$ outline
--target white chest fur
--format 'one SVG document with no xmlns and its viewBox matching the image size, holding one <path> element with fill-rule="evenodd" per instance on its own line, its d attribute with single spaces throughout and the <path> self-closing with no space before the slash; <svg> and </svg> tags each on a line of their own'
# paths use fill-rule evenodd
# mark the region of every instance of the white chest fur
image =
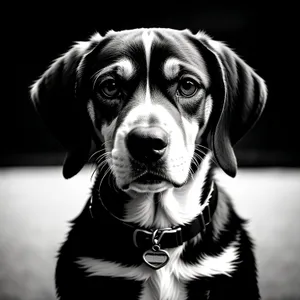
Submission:
<svg viewBox="0 0 300 300">
<path fill-rule="evenodd" d="M 145 282 L 142 294 L 139 300 L 158 300 L 162 299 L 171 300 L 181 300 L 186 299 L 187 296 L 184 282 L 179 282 L 177 278 L 172 275 L 167 268 L 164 268 L 159 270 Z"/>
<path fill-rule="evenodd" d="M 185 300 L 187 296 L 186 284 L 190 281 L 197 278 L 210 277 L 221 274 L 229 277 L 235 270 L 237 266 L 239 241 L 238 239 L 226 247 L 218 256 L 204 256 L 196 263 L 192 265 L 187 264 L 179 258 L 185 245 L 169 250 L 170 260 L 166 266 L 156 271 L 152 270 L 144 264 L 139 266 L 128 267 L 119 263 L 86 257 L 80 257 L 77 262 L 79 266 L 85 270 L 87 276 L 104 276 L 128 279 L 142 282 L 143 289 L 139 300 Z"/>
<path fill-rule="evenodd" d="M 178 248 L 170 251 L 170 260 L 168 264 L 162 268 L 158 270 L 153 272 L 149 278 L 143 283 L 143 290 L 141 295 L 140 300 L 158 300 L 162 299 L 167 300 L 184 300 L 187 296 L 187 292 L 185 288 L 185 281 L 181 280 L 181 278 L 177 276 L 176 272 L 174 272 L 178 265 L 179 256 L 183 248 L 182 246 Z"/>
</svg>

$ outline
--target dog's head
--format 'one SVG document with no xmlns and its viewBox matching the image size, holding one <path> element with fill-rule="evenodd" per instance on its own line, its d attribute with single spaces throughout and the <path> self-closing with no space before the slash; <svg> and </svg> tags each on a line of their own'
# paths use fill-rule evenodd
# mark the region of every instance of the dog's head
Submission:
<svg viewBox="0 0 300 300">
<path fill-rule="evenodd" d="M 195 35 L 187 30 L 182 30 L 156 29 L 140 29 L 117 32 L 110 31 L 103 37 L 96 33 L 89 41 L 75 44 L 66 54 L 56 60 L 37 82 L 32 86 L 31 95 L 37 109 L 67 151 L 63 173 L 66 179 L 76 174 L 88 160 L 92 139 L 104 143 L 106 152 L 105 157 L 114 175 L 118 187 L 124 190 L 131 189 L 142 192 L 163 190 L 170 186 L 180 187 L 188 180 L 192 166 L 199 165 L 199 158 L 209 149 L 213 154 L 219 166 L 230 176 L 235 176 L 237 167 L 233 146 L 253 125 L 259 117 L 264 107 L 266 99 L 266 87 L 262 79 L 228 47 L 200 32 Z"/>
</svg>

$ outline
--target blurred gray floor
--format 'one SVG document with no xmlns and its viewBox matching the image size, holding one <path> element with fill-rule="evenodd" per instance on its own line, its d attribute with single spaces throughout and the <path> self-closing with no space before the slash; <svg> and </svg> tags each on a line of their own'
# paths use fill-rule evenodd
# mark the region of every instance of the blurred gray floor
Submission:
<svg viewBox="0 0 300 300">
<path fill-rule="evenodd" d="M 72 219 L 78 214 L 85 203 L 89 194 L 89 189 L 92 183 L 91 178 L 92 169 L 88 166 L 74 178 L 70 180 L 63 180 L 60 167 L 28 168 L 16 168 L 0 169 L 0 300 L 55 300 L 54 283 L 53 277 L 54 272 L 56 251 L 65 237 L 68 227 L 67 221 Z M 300 299 L 300 169 L 240 169 L 237 177 L 233 180 L 220 173 L 223 184 L 233 197 L 238 211 L 242 216 L 250 219 L 248 227 L 256 243 L 256 251 L 260 280 L 262 299 Z"/>
</svg>

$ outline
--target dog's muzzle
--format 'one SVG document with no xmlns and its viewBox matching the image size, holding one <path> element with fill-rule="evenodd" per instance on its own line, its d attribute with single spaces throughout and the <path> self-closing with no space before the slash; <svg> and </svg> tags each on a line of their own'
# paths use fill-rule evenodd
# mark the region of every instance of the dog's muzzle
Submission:
<svg viewBox="0 0 300 300">
<path fill-rule="evenodd" d="M 125 145 L 127 149 L 132 170 L 132 179 L 128 185 L 121 187 L 126 190 L 128 188 L 132 189 L 138 192 L 159 192 L 173 185 L 166 174 L 165 163 L 168 154 L 169 142 L 169 135 L 164 129 L 156 125 L 151 126 L 137 126 L 130 130 L 125 138 Z"/>
<path fill-rule="evenodd" d="M 168 147 L 168 135 L 166 131 L 156 125 L 151 127 L 137 127 L 133 129 L 128 133 L 126 141 L 126 145 L 129 152 L 132 158 L 139 163 L 147 165 L 152 164 L 160 160 L 165 154 Z"/>
</svg>

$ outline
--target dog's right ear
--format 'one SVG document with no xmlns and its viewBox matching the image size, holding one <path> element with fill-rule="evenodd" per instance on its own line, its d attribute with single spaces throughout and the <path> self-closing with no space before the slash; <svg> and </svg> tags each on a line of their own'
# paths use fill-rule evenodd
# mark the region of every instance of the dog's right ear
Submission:
<svg viewBox="0 0 300 300">
<path fill-rule="evenodd" d="M 77 91 L 79 82 L 84 72 L 85 60 L 94 50 L 103 38 L 99 34 L 95 34 L 88 42 L 80 42 L 76 44 L 66 53 L 55 61 L 50 67 L 31 87 L 31 98 L 37 111 L 45 122 L 54 135 L 67 151 L 63 169 L 63 177 L 69 178 L 77 174 L 88 160 L 91 144 L 91 126 L 87 111 L 87 100 L 78 95 Z"/>
</svg>

